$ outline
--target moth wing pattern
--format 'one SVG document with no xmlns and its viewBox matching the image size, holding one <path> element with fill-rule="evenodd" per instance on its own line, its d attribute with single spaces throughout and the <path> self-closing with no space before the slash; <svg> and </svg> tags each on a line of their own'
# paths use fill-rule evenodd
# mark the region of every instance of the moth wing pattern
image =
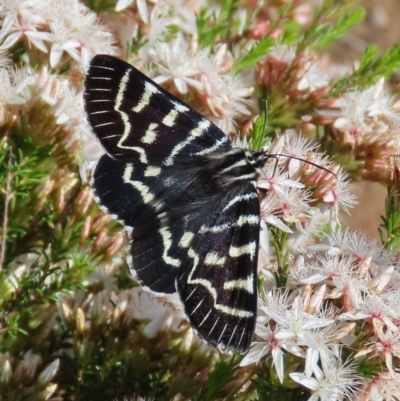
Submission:
<svg viewBox="0 0 400 401">
<path fill-rule="evenodd" d="M 259 238 L 259 208 L 258 193 L 251 184 L 238 191 L 232 190 L 219 199 L 219 205 L 214 205 L 210 214 L 205 218 L 188 251 L 188 255 L 192 262 L 191 266 L 183 271 L 178 280 L 177 287 L 187 315 L 191 323 L 201 337 L 214 346 L 218 345 L 225 350 L 233 349 L 244 353 L 249 347 L 255 327 L 257 300 L 257 265 Z"/>
<path fill-rule="evenodd" d="M 129 234 L 130 240 L 128 260 L 131 272 L 137 279 L 141 285 L 157 293 L 176 293 L 175 283 L 177 275 L 185 265 L 187 257 L 187 248 L 192 238 L 184 235 L 189 226 L 192 231 L 198 230 L 202 220 L 197 218 L 207 201 L 193 200 L 188 204 L 186 200 L 191 185 L 196 176 L 195 172 L 191 175 L 186 174 L 178 179 L 180 185 L 176 185 L 177 176 L 178 172 L 173 169 L 164 170 L 155 176 L 148 175 L 149 167 L 140 163 L 124 163 L 113 159 L 104 154 L 97 164 L 92 176 L 92 185 L 97 203 L 101 205 L 102 209 L 123 225 Z"/>
<path fill-rule="evenodd" d="M 86 76 L 84 97 L 87 116 L 89 123 L 108 154 L 112 157 L 120 161 L 131 163 L 139 161 L 144 164 L 172 166 L 180 163 L 188 166 L 195 161 L 187 157 L 210 153 L 216 150 L 225 150 L 231 147 L 230 141 L 220 129 L 203 116 L 166 91 L 128 63 L 111 56 L 97 55 L 92 60 Z"/>
<path fill-rule="evenodd" d="M 132 273 L 143 286 L 157 293 L 172 293 L 178 291 L 190 322 L 199 335 L 208 343 L 226 350 L 247 351 L 255 328 L 257 295 L 256 290 L 256 277 L 259 231 L 259 208 L 258 193 L 255 187 L 253 166 L 250 174 L 244 174 L 242 170 L 249 162 L 234 149 L 228 137 L 210 121 L 164 90 L 139 71 L 123 61 L 110 56 L 98 55 L 92 59 L 85 82 L 84 102 L 88 120 L 106 151 L 93 171 L 91 183 L 97 201 L 102 209 L 124 225 L 130 237 L 128 261 Z M 233 184 L 227 185 L 218 181 L 218 174 L 225 170 Z M 236 181 L 236 176 L 245 178 Z"/>
</svg>

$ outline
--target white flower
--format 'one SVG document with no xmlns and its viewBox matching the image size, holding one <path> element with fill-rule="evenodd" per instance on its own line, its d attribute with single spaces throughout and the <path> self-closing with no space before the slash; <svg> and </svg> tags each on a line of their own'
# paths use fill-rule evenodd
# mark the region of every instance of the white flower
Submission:
<svg viewBox="0 0 400 401">
<path fill-rule="evenodd" d="M 167 330 L 174 331 L 178 331 L 182 322 L 186 319 L 181 308 L 181 303 L 177 294 L 158 296 L 150 292 L 137 287 L 133 289 L 125 292 L 125 295 L 121 294 L 121 298 L 119 308 L 125 311 L 126 319 L 135 319 L 143 322 L 142 330 L 145 335 L 150 338 L 155 337 L 158 332 Z"/>
<path fill-rule="evenodd" d="M 352 144 L 361 142 L 366 136 L 371 141 L 378 141 L 386 132 L 391 126 L 398 126 L 400 122 L 399 105 L 395 103 L 395 98 L 384 90 L 384 82 L 382 78 L 374 85 L 366 89 L 353 91 L 342 96 L 335 104 L 341 110 L 337 113 L 338 117 L 334 123 L 334 127 L 345 134 L 348 142 Z"/>
<path fill-rule="evenodd" d="M 31 378 L 35 376 L 37 368 L 41 364 L 42 360 L 42 358 L 39 354 L 35 354 L 30 350 L 24 354 L 22 359 L 15 372 L 15 377 L 17 378 L 22 377 L 26 375 Z"/>
<path fill-rule="evenodd" d="M 296 250 L 302 250 L 307 249 L 314 244 L 314 240 L 322 235 L 326 228 L 332 221 L 331 212 L 329 209 L 319 208 L 312 208 L 312 207 L 307 210 L 307 215 L 310 217 L 304 221 L 299 221 L 301 220 L 295 222 L 296 227 L 296 231 L 295 235 L 291 236 L 289 240 L 289 244 L 291 249 Z"/>
<path fill-rule="evenodd" d="M 290 46 L 281 44 L 276 44 L 271 50 L 267 56 L 272 57 L 277 60 L 286 63 L 293 61 L 296 56 L 296 51 L 294 46 Z"/>
<path fill-rule="evenodd" d="M 142 41 L 146 42 L 141 51 L 141 55 L 149 51 L 164 40 L 169 31 L 171 25 L 179 23 L 177 18 L 171 17 L 170 13 L 170 8 L 166 7 L 156 6 L 152 11 L 150 15 L 149 28 L 143 36 Z"/>
<path fill-rule="evenodd" d="M 12 368 L 11 359 L 9 353 L 3 353 L 5 354 L 0 354 L 0 382 L 4 382 L 6 383 L 11 379 L 13 375 Z"/>
<path fill-rule="evenodd" d="M 84 69 L 91 56 L 98 53 L 116 54 L 116 49 L 113 45 L 114 40 L 111 34 L 102 27 L 95 14 L 78 1 L 74 0 L 63 2 L 53 0 L 46 2 L 34 0 L 27 1 L 19 0 L 3 0 L 0 8 L 4 17 L 0 34 L 1 48 L 9 48 L 20 40 L 25 40 L 30 48 L 31 44 L 44 52 L 48 51 L 45 41 L 51 45 L 50 56 L 50 65 L 53 67 L 57 66 L 64 52 L 68 53 L 76 60 L 81 63 L 81 68 Z"/>
<path fill-rule="evenodd" d="M 394 303 L 389 303 L 388 300 L 384 300 L 381 296 L 374 294 L 369 294 L 364 300 L 360 302 L 354 310 L 346 313 L 341 314 L 338 318 L 343 319 L 350 319 L 354 320 L 365 319 L 372 322 L 375 332 L 378 335 L 386 329 L 393 331 L 399 330 L 396 324 L 400 319 L 399 311 Z"/>
<path fill-rule="evenodd" d="M 58 65 L 65 51 L 70 52 L 79 47 L 79 42 L 72 38 L 72 34 L 65 24 L 65 21 L 61 20 L 55 20 L 50 23 L 50 27 L 52 35 L 52 42 L 50 52 L 50 65 L 53 69 Z"/>
<path fill-rule="evenodd" d="M 262 201 L 260 205 L 260 215 L 262 220 L 267 223 L 271 225 L 275 226 L 281 230 L 288 233 L 294 232 L 276 215 L 280 215 L 281 213 L 282 200 L 279 197 L 276 192 L 272 192 L 272 193 L 265 197 Z"/>
<path fill-rule="evenodd" d="M 323 197 L 323 201 L 328 204 L 334 209 L 339 210 L 341 207 L 346 213 L 350 214 L 349 209 L 357 203 L 356 199 L 356 195 L 351 193 L 351 183 L 347 180 L 348 174 L 342 171 L 337 174 L 337 182 L 335 186 L 327 191 Z"/>
<path fill-rule="evenodd" d="M 248 74 L 243 73 L 238 75 L 232 73 L 228 73 L 224 75 L 221 75 L 217 81 L 209 84 L 208 88 L 203 89 L 203 95 L 207 99 L 207 104 L 213 114 L 216 118 L 212 118 L 218 127 L 226 133 L 236 132 L 235 120 L 242 117 L 250 116 L 252 108 L 254 103 L 254 99 L 250 97 L 254 90 L 253 78 Z"/>
<path fill-rule="evenodd" d="M 5 104 L 12 105 L 21 105 L 27 103 L 31 98 L 31 92 L 30 88 L 34 81 L 33 75 L 30 69 L 26 68 L 15 70 L 3 68 L 0 71 L 1 78 L 0 81 L 0 87 L 1 99 Z"/>
<path fill-rule="evenodd" d="M 115 261 L 112 263 L 102 263 L 98 264 L 95 272 L 91 274 L 90 279 L 91 282 L 97 285 L 101 285 L 102 288 L 103 286 L 103 290 L 109 297 L 112 292 L 118 291 L 116 272 L 118 268 L 121 263 Z"/>
<path fill-rule="evenodd" d="M 384 80 L 382 77 L 375 86 L 376 88 L 380 83 L 381 90 L 378 89 L 374 100 L 371 104 L 368 111 L 367 116 L 375 118 L 382 118 L 391 126 L 399 127 L 400 121 L 399 104 L 391 93 L 384 90 Z"/>
<path fill-rule="evenodd" d="M 394 255 L 392 255 L 374 238 L 362 235 L 356 231 L 347 228 L 343 230 L 339 229 L 327 236 L 328 241 L 332 249 L 335 248 L 344 255 L 352 255 L 360 260 L 365 260 L 371 257 L 371 261 L 377 265 L 382 266 L 389 266 L 396 262 L 395 261 Z M 325 245 L 321 245 L 321 249 L 326 251 L 330 248 Z"/>
<path fill-rule="evenodd" d="M 11 48 L 18 40 L 26 38 L 29 45 L 33 45 L 40 50 L 47 53 L 47 48 L 43 41 L 52 41 L 52 35 L 48 32 L 41 32 L 37 30 L 36 24 L 31 21 L 31 19 L 26 16 L 19 16 L 11 14 L 6 14 L 0 33 L 1 48 L 6 49 Z"/>
<path fill-rule="evenodd" d="M 249 365 L 253 363 L 258 363 L 261 359 L 261 358 L 271 352 L 272 357 L 273 363 L 272 363 L 276 370 L 279 379 L 282 384 L 284 377 L 283 351 L 284 345 L 284 341 L 277 339 L 274 333 L 280 329 L 277 325 L 274 332 L 269 326 L 260 328 L 257 334 L 262 337 L 263 341 L 257 342 L 252 343 L 251 349 L 249 351 L 243 359 L 240 364 L 240 366 L 245 366 Z"/>
<path fill-rule="evenodd" d="M 385 359 L 387 370 L 395 377 L 395 372 L 393 368 L 393 357 L 400 358 L 400 335 L 399 331 L 394 333 L 388 329 L 386 332 L 382 332 L 378 333 L 379 337 L 372 343 L 371 351 L 374 351 L 374 355 L 378 355 Z"/>
<path fill-rule="evenodd" d="M 391 281 L 392 278 L 394 274 L 394 266 L 390 266 L 389 268 L 379 271 L 377 275 L 368 283 L 368 286 L 369 290 L 377 294 L 381 294 Z"/>
<path fill-rule="evenodd" d="M 179 23 L 178 24 L 180 31 L 192 35 L 196 35 L 198 31 L 197 24 L 197 15 L 199 15 L 200 10 L 205 7 L 210 8 L 210 3 L 205 0 L 197 0 L 193 1 L 183 0 L 168 0 L 168 4 L 172 5 L 172 16 L 178 19 Z"/>
<path fill-rule="evenodd" d="M 198 70 L 195 59 L 189 54 L 189 45 L 182 35 L 178 35 L 174 42 L 170 44 L 164 43 L 159 43 L 154 49 L 150 50 L 150 56 L 153 62 L 157 65 L 158 69 L 153 79 L 159 84 L 172 81 L 178 91 L 182 94 L 188 93 L 188 85 L 199 86 L 194 77 L 198 72 Z"/>
<path fill-rule="evenodd" d="M 308 335 L 304 340 L 304 345 L 307 346 L 305 365 L 305 374 L 310 377 L 315 370 L 319 363 L 323 366 L 325 371 L 329 369 L 329 365 L 333 356 L 339 357 L 338 350 L 338 340 L 342 333 L 342 328 L 347 324 L 339 324 L 335 323 L 323 328 L 311 331 L 309 331 Z M 356 326 L 354 323 L 352 327 Z M 345 331 L 346 335 L 347 331 Z"/>
<path fill-rule="evenodd" d="M 318 145 L 307 139 L 296 131 L 294 130 L 287 130 L 281 137 L 279 141 L 281 141 L 281 149 L 277 150 L 279 152 L 283 152 L 288 155 L 296 157 L 301 158 L 305 155 L 311 152 L 315 152 Z"/>
<path fill-rule="evenodd" d="M 383 373 L 376 376 L 364 385 L 365 389 L 363 393 L 363 398 L 359 398 L 362 400 L 373 401 L 398 401 L 400 392 L 400 374 L 397 373 L 393 375 L 389 372 Z"/>
<path fill-rule="evenodd" d="M 58 103 L 58 107 L 54 111 L 56 118 L 56 123 L 64 125 L 67 130 L 77 134 L 77 139 L 81 139 L 81 137 L 86 137 L 91 131 L 87 124 L 83 106 L 83 97 L 82 92 L 74 90 L 74 88 L 64 87 L 64 97 L 62 98 L 62 102 Z"/>
<path fill-rule="evenodd" d="M 315 329 L 327 326 L 335 322 L 331 319 L 316 316 L 304 312 L 301 298 L 299 295 L 294 301 L 290 309 L 286 310 L 284 314 L 278 315 L 273 311 L 269 311 L 270 317 L 281 324 L 282 328 L 278 334 L 284 338 L 292 338 L 298 340 L 303 343 L 305 343 L 305 339 L 308 335 L 309 330 Z"/>
<path fill-rule="evenodd" d="M 50 382 L 50 381 L 54 376 L 57 372 L 59 366 L 60 360 L 57 358 L 51 363 L 41 372 L 39 376 L 39 380 L 41 380 L 46 383 Z"/>
<path fill-rule="evenodd" d="M 308 331 L 318 329 L 332 324 L 335 320 L 309 314 L 305 312 L 304 313 L 302 300 L 300 296 L 298 296 L 294 299 L 293 303 L 284 310 L 277 311 L 266 303 L 263 308 L 264 313 L 276 322 L 280 326 L 280 330 L 275 333 L 276 339 L 287 340 L 291 340 L 292 344 L 296 345 L 300 344 L 304 345 L 306 341 L 312 341 Z M 288 351 L 292 352 L 286 345 L 285 347 Z"/>
<path fill-rule="evenodd" d="M 142 19 L 144 23 L 148 24 L 148 8 L 147 1 L 145 0 L 118 0 L 115 9 L 118 13 L 119 12 L 127 8 L 136 2 L 136 6 L 138 10 L 139 14 Z M 157 3 L 157 0 L 153 0 L 152 3 Z"/>
<path fill-rule="evenodd" d="M 257 319 L 258 322 L 267 323 L 270 319 L 268 312 L 271 308 L 272 309 L 279 313 L 283 313 L 293 301 L 293 297 L 290 295 L 288 290 L 282 290 L 284 289 L 277 290 L 276 288 L 266 291 L 260 296 L 259 300 L 259 304 L 260 312 Z M 257 331 L 257 325 L 256 330 Z"/>
<path fill-rule="evenodd" d="M 295 381 L 310 389 L 312 394 L 308 401 L 342 401 L 347 397 L 352 400 L 355 395 L 358 387 L 361 383 L 360 377 L 356 372 L 355 364 L 349 361 L 349 360 L 343 363 L 340 358 L 332 356 L 330 360 L 330 363 L 321 370 L 318 366 L 315 366 L 314 375 L 316 377 L 310 377 L 306 375 L 298 373 L 291 373 L 290 377 Z"/>
<path fill-rule="evenodd" d="M 289 265 L 288 278 L 286 285 L 289 288 L 296 288 L 299 286 L 304 285 L 304 280 L 307 280 L 312 275 L 314 271 L 314 266 L 310 263 L 306 263 L 305 260 L 304 255 L 300 253 L 293 261 L 289 261 Z M 315 282 L 319 282 L 319 280 Z"/>
<path fill-rule="evenodd" d="M 300 189 L 305 187 L 301 182 L 289 179 L 282 169 L 276 171 L 276 165 L 272 163 L 268 163 L 264 168 L 262 174 L 259 179 L 257 183 L 257 187 L 266 189 L 269 193 L 274 191 L 280 196 L 284 195 L 286 197 L 287 193 L 286 188 L 296 188 Z"/>
<path fill-rule="evenodd" d="M 313 262 L 313 269 L 315 273 L 306 279 L 303 280 L 303 284 L 314 284 L 329 278 L 331 280 L 335 283 L 335 280 L 340 280 L 344 277 L 347 278 L 351 277 L 355 269 L 354 264 L 356 259 L 352 257 L 340 257 L 337 255 L 333 255 L 325 254 L 323 255 L 318 255 L 317 260 Z"/>
<path fill-rule="evenodd" d="M 282 199 L 282 205 L 283 219 L 287 222 L 294 223 L 300 220 L 304 220 L 306 218 L 310 218 L 307 212 L 310 207 L 309 205 L 310 199 L 311 201 L 310 194 L 306 191 L 302 190 L 298 188 L 287 188 L 285 196 L 283 201 Z"/>
<path fill-rule="evenodd" d="M 297 86 L 298 91 L 304 91 L 313 92 L 321 88 L 328 87 L 329 81 L 327 74 L 323 72 L 319 65 L 315 62 L 306 62 L 297 75 L 299 79 Z"/>
</svg>

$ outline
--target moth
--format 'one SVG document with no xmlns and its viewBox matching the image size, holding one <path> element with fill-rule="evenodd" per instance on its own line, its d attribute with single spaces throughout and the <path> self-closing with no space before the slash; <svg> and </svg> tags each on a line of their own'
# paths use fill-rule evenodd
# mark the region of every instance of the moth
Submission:
<svg viewBox="0 0 400 401">
<path fill-rule="evenodd" d="M 260 209 L 256 182 L 268 157 L 264 151 L 252 151 L 234 147 L 228 137 L 208 119 L 163 89 L 135 68 L 123 61 L 107 55 L 97 55 L 91 61 L 85 80 L 84 103 L 88 121 L 106 152 L 98 162 L 93 172 L 91 182 L 96 200 L 103 210 L 124 225 L 130 238 L 128 262 L 131 273 L 143 287 L 157 293 L 168 294 L 178 292 L 189 321 L 200 337 L 213 346 L 217 346 L 226 351 L 233 350 L 243 353 L 249 348 L 255 327 L 257 302 L 257 262 L 259 243 Z"/>
</svg>

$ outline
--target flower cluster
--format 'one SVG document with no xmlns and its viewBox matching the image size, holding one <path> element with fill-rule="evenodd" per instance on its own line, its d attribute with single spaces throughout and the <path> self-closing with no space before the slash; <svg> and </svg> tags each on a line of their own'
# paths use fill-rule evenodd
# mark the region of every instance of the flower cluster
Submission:
<svg viewBox="0 0 400 401">
<path fill-rule="evenodd" d="M 258 182 L 258 188 L 265 190 L 267 194 L 261 202 L 261 216 L 263 221 L 286 232 L 293 232 L 284 222 L 301 226 L 314 217 L 316 210 L 332 208 L 333 211 L 343 209 L 347 211 L 355 202 L 355 197 L 350 191 L 350 187 L 346 179 L 346 174 L 341 171 L 323 155 L 315 151 L 315 146 L 297 134 L 289 131 L 270 146 L 271 163 L 266 164 Z"/>
<path fill-rule="evenodd" d="M 356 166 L 351 171 L 362 178 L 385 183 L 390 157 L 397 152 L 397 145 L 400 133 L 399 126 L 399 102 L 385 87 L 385 81 L 382 77 L 378 82 L 366 88 L 350 87 L 339 96 L 331 90 L 329 80 L 336 79 L 336 72 L 331 69 L 314 54 L 307 51 L 299 54 L 295 53 L 294 48 L 286 45 L 276 45 L 267 56 L 264 62 L 256 67 L 256 81 L 269 91 L 280 112 L 288 116 L 299 113 L 302 120 L 302 128 L 306 133 L 315 124 L 325 126 L 332 140 L 332 145 L 344 152 L 351 147 Z M 312 113 L 306 110 L 311 104 L 314 109 Z"/>
<path fill-rule="evenodd" d="M 254 98 L 252 97 L 254 89 L 254 81 L 249 73 L 236 74 L 233 70 L 234 62 L 234 56 L 225 45 L 218 46 L 213 52 L 210 48 L 198 49 L 192 43 L 195 39 L 188 35 L 179 34 L 175 39 L 168 42 L 157 43 L 148 51 L 143 59 L 144 63 L 143 68 L 154 81 L 161 84 L 171 92 L 190 102 L 190 104 L 216 123 L 223 131 L 229 133 L 237 131 L 238 124 L 247 122 L 254 112 Z"/>
<path fill-rule="evenodd" d="M 35 400 L 88 399 L 206 399 L 261 398 L 264 384 L 289 393 L 296 387 L 309 392 L 311 401 L 390 400 L 398 399 L 400 350 L 399 259 L 396 250 L 400 231 L 399 168 L 396 154 L 400 123 L 398 98 L 389 90 L 379 66 L 397 66 L 398 60 L 389 56 L 358 69 L 336 65 L 312 50 L 330 43 L 351 26 L 350 11 L 326 0 L 292 1 L 282 8 L 280 2 L 250 1 L 119 0 L 112 5 L 106 0 L 90 2 L 93 12 L 82 1 L 0 0 L 0 166 L 0 204 L 2 225 L 0 235 L 0 344 L 0 398 L 18 391 L 18 397 Z M 227 356 L 206 345 L 189 325 L 177 295 L 157 295 L 139 286 L 127 271 L 125 247 L 128 239 L 120 225 L 96 206 L 88 181 L 92 168 L 104 152 L 87 123 L 83 103 L 84 71 L 94 54 L 120 55 L 164 88 L 209 118 L 239 146 L 266 151 L 269 156 L 257 183 L 260 201 L 259 298 L 255 341 L 243 359 Z M 340 211 L 349 212 L 356 203 L 348 177 L 365 178 L 389 185 L 386 213 L 380 232 L 380 242 L 340 226 Z"/>
<path fill-rule="evenodd" d="M 113 45 L 114 40 L 112 35 L 106 30 L 101 27 L 96 15 L 88 10 L 83 4 L 75 0 L 68 2 L 55 1 L 43 2 L 39 0 L 3 0 L 0 5 L 0 11 L 2 18 L 2 26 L 0 32 L 1 50 L 9 49 L 19 43 L 24 44 L 29 50 L 33 47 L 41 52 L 48 54 L 48 64 L 53 68 L 57 67 L 60 63 L 68 61 L 64 57 L 66 53 L 76 61 L 83 71 L 92 55 L 98 53 L 115 53 L 116 49 Z M 30 52 L 31 58 L 41 58 L 33 52 Z"/>
<path fill-rule="evenodd" d="M 57 384 L 52 382 L 58 370 L 60 361 L 57 358 L 47 365 L 43 370 L 39 370 L 43 362 L 41 355 L 32 353 L 31 351 L 28 351 L 19 358 L 15 358 L 7 353 L 3 354 L 0 354 L 0 365 L 1 369 L 0 382 L 10 384 L 16 388 L 22 384 L 25 386 L 32 386 L 32 392 L 40 394 L 45 399 L 50 399 L 57 389 Z"/>
<path fill-rule="evenodd" d="M 398 286 L 400 277 L 395 258 L 374 240 L 361 236 L 355 232 L 345 229 L 326 236 L 320 243 L 298 248 L 297 254 L 291 262 L 286 285 L 277 290 L 274 282 L 266 281 L 259 305 L 259 313 L 256 333 L 260 340 L 255 342 L 251 350 L 242 361 L 242 365 L 258 362 L 270 352 L 279 380 L 283 382 L 286 371 L 292 371 L 301 362 L 291 357 L 293 367 L 284 362 L 287 353 L 303 359 L 304 373 L 290 373 L 291 378 L 309 388 L 316 398 L 329 399 L 329 394 L 336 393 L 339 400 L 346 396 L 354 399 L 356 393 L 363 387 L 365 393 L 371 388 L 383 398 L 383 392 L 398 391 L 397 374 L 394 368 L 400 356 L 398 324 L 400 318 Z M 354 364 L 361 361 L 374 367 L 384 363 L 390 375 L 385 377 L 389 387 L 378 390 L 374 380 L 363 380 L 356 373 Z M 278 268 L 271 263 L 266 269 L 272 271 Z M 342 357 L 345 353 L 349 358 L 345 363 Z M 264 277 L 274 277 L 271 273 Z"/>
<path fill-rule="evenodd" d="M 310 52 L 305 52 L 297 57 L 293 47 L 279 44 L 275 46 L 267 56 L 264 62 L 259 64 L 256 69 L 256 78 L 258 83 L 273 92 L 278 96 L 283 93 L 287 96 L 287 100 L 297 102 L 297 101 L 320 103 L 329 90 L 329 75 L 324 70 L 321 62 L 316 55 Z"/>
</svg>

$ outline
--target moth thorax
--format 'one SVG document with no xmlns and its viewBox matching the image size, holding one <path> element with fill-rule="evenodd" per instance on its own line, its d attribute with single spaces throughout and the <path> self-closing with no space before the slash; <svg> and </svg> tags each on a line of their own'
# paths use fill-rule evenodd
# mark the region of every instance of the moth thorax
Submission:
<svg viewBox="0 0 400 401">
<path fill-rule="evenodd" d="M 218 181 L 225 185 L 233 184 L 237 185 L 244 181 L 249 182 L 256 181 L 260 174 L 265 161 L 265 156 L 264 152 L 253 152 L 239 148 L 235 148 L 223 155 L 219 160 L 218 166 L 216 166 Z"/>
</svg>

